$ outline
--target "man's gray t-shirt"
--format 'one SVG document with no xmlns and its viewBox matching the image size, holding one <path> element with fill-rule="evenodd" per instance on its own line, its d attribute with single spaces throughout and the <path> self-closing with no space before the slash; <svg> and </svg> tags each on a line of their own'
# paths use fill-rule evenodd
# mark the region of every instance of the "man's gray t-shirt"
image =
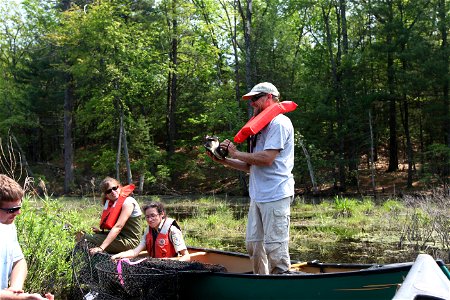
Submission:
<svg viewBox="0 0 450 300">
<path fill-rule="evenodd" d="M 249 193 L 252 200 L 258 202 L 265 202 L 276 201 L 294 195 L 294 180 L 292 172 L 294 164 L 294 132 L 292 123 L 289 118 L 282 114 L 280 114 L 273 119 L 270 123 L 257 134 L 255 147 L 252 152 L 256 152 L 266 150 L 281 150 L 271 166 L 262 166 L 250 165 L 250 176 Z"/>
</svg>

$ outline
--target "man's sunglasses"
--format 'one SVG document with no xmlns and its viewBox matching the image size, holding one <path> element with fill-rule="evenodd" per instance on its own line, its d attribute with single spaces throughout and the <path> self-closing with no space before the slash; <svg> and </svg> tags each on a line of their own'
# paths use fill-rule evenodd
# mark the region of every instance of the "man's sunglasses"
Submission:
<svg viewBox="0 0 450 300">
<path fill-rule="evenodd" d="M 109 194 L 113 191 L 115 191 L 120 187 L 116 186 L 114 187 L 113 187 L 105 191 L 105 194 Z"/>
<path fill-rule="evenodd" d="M 21 208 L 21 206 L 15 206 L 17 207 L 5 208 L 0 208 L 0 210 L 1 210 L 9 214 L 12 214 L 20 210 Z"/>
<path fill-rule="evenodd" d="M 258 94 L 254 96 L 250 99 L 252 102 L 256 102 L 257 101 L 262 97 L 268 94 L 264 93 L 261 93 L 259 94 Z"/>
</svg>

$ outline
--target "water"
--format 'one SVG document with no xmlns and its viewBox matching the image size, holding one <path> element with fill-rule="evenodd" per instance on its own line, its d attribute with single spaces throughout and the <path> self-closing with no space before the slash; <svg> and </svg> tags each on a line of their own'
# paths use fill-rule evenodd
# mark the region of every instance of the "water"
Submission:
<svg viewBox="0 0 450 300">
<path fill-rule="evenodd" d="M 329 242 L 318 239 L 307 239 L 297 244 L 290 242 L 290 248 L 291 260 L 296 261 L 307 261 L 318 260 L 324 262 L 383 264 L 410 261 L 414 261 L 419 253 L 419 250 L 401 248 L 397 241 L 386 242 L 385 240 L 376 241 L 368 241 L 357 239 L 347 239 Z M 191 206 L 183 205 L 178 207 L 176 199 L 165 201 L 170 208 L 170 215 L 178 220 L 182 220 L 190 218 L 198 214 L 200 209 L 209 214 L 213 214 L 218 208 L 210 203 L 200 203 L 193 201 Z M 235 218 L 240 220 L 246 217 L 248 209 L 249 200 L 245 198 L 232 198 L 228 197 L 226 200 L 222 199 L 216 203 L 223 205 L 224 201 L 232 211 Z M 221 245 L 226 245 L 225 250 L 246 253 L 244 232 L 239 237 L 235 238 L 226 237 L 221 239 L 222 241 Z M 294 227 L 308 235 L 308 222 L 305 222 L 309 216 L 302 215 L 299 220 L 297 214 L 300 206 L 293 205 L 292 209 L 291 224 L 291 234 Z M 449 253 L 438 249 L 429 248 L 426 252 L 433 255 L 433 257 L 449 262 Z M 308 200 L 302 199 L 303 203 L 309 202 L 317 204 L 326 201 L 331 200 L 313 198 Z M 201 232 L 190 232 L 191 235 L 201 235 Z"/>
</svg>

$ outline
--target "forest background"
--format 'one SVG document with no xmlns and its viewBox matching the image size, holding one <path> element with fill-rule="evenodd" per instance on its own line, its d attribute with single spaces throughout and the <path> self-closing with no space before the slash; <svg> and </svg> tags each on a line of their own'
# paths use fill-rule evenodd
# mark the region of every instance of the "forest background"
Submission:
<svg viewBox="0 0 450 300">
<path fill-rule="evenodd" d="M 55 195 L 89 194 L 106 175 L 137 184 L 140 192 L 150 194 L 223 192 L 241 194 L 246 190 L 245 175 L 217 166 L 208 158 L 202 145 L 205 134 L 218 135 L 221 139 L 232 138 L 248 119 L 252 109 L 240 97 L 258 82 L 269 81 L 278 87 L 282 99 L 298 103 L 297 110 L 289 114 L 296 132 L 296 157 L 294 173 L 297 192 L 304 193 L 321 191 L 372 193 L 385 191 L 402 192 L 396 185 L 403 189 L 448 184 L 450 149 L 449 60 L 448 32 L 449 24 L 449 5 L 447 0 L 283 0 L 192 0 L 188 1 L 172 0 L 151 1 L 143 0 L 85 1 L 57 0 L 1 0 L 0 5 L 0 132 L 3 147 L 2 173 L 16 172 L 12 152 L 19 154 L 21 164 L 42 190 Z M 382 182 L 379 174 L 395 174 Z"/>
</svg>

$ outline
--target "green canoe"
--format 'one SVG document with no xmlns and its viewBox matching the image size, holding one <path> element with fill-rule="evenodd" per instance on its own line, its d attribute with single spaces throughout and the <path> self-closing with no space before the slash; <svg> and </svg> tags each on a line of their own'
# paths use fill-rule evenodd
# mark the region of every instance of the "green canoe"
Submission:
<svg viewBox="0 0 450 300">
<path fill-rule="evenodd" d="M 228 272 L 214 272 L 202 273 L 188 272 L 180 278 L 178 299 L 213 299 L 217 300 L 228 299 L 275 299 L 279 300 L 290 299 L 344 299 L 348 300 L 355 299 L 393 299 L 399 286 L 404 280 L 412 266 L 414 262 L 399 263 L 382 265 L 358 264 L 343 264 L 311 262 L 305 263 L 293 263 L 293 273 L 284 275 L 252 275 L 249 257 L 245 254 L 198 248 L 189 248 L 193 261 L 211 264 L 220 264 L 226 268 Z M 440 268 L 447 269 L 442 261 L 437 261 Z"/>
<path fill-rule="evenodd" d="M 197 300 L 252 299 L 256 300 L 273 299 L 281 300 L 290 299 L 304 300 L 309 299 L 345 300 L 364 299 L 391 300 L 403 283 L 402 289 L 410 293 L 409 285 L 405 279 L 408 274 L 419 274 L 423 271 L 411 273 L 414 263 L 410 262 L 380 265 L 376 264 L 354 264 L 307 262 L 292 262 L 291 273 L 281 275 L 253 275 L 250 260 L 247 254 L 200 248 L 189 248 L 192 262 L 184 262 L 173 260 L 148 258 L 143 251 L 142 257 L 131 260 L 112 261 L 110 254 L 102 253 L 93 256 L 89 255 L 87 246 L 77 245 L 72 256 L 73 276 L 77 295 L 71 299 L 120 300 L 145 300 L 150 299 L 173 300 Z M 442 261 L 430 258 L 441 275 L 450 279 L 450 273 Z M 428 285 L 433 290 L 435 286 L 433 281 Z M 418 287 L 414 278 L 412 287 Z M 423 279 L 418 279 L 422 288 Z M 402 300 L 410 298 L 397 298 Z"/>
</svg>

